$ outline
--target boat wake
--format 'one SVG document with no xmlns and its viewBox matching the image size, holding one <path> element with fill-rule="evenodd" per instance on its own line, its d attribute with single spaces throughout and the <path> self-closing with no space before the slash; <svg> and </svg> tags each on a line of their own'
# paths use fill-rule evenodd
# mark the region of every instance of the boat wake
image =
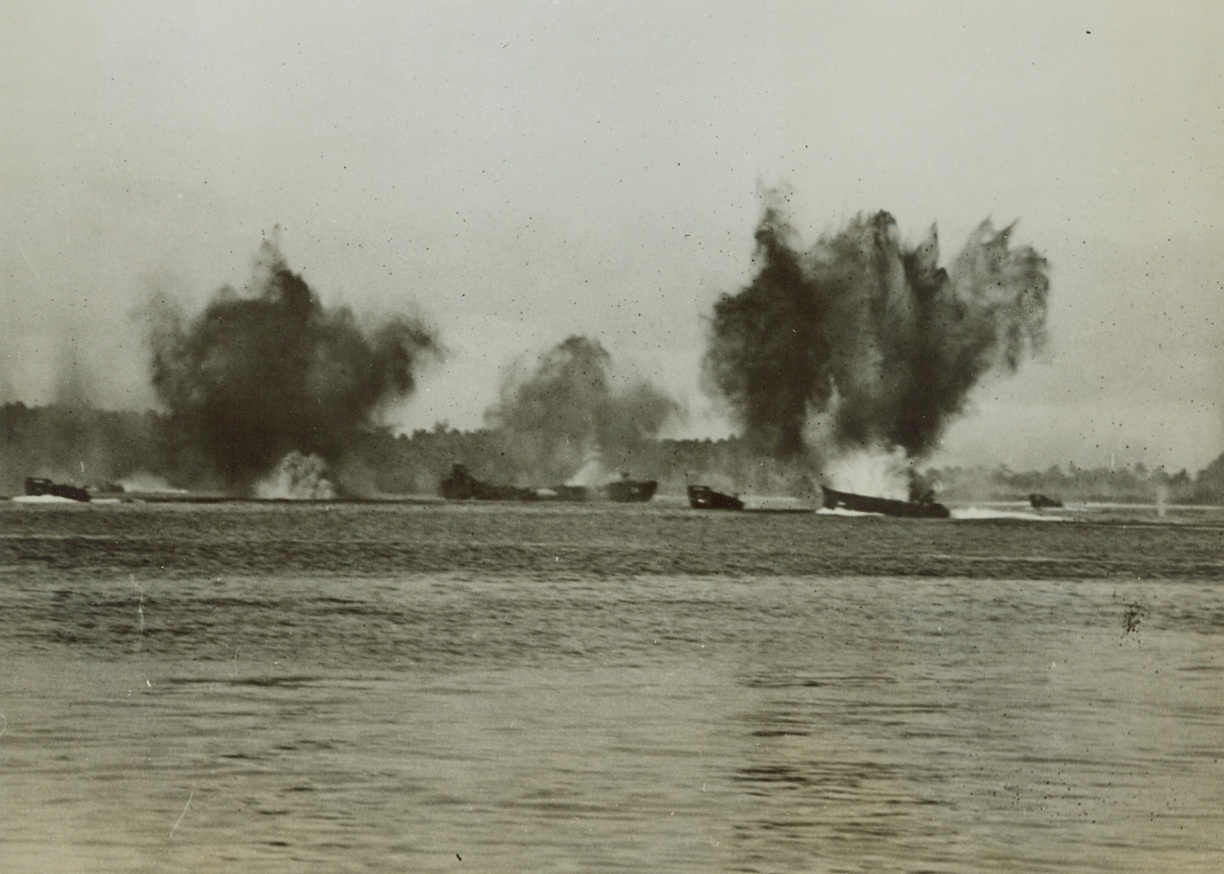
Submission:
<svg viewBox="0 0 1224 874">
<path fill-rule="evenodd" d="M 884 515 L 879 513 L 865 512 L 851 510 L 839 507 L 835 508 L 822 507 L 816 509 L 816 513 L 820 515 L 827 515 L 849 517 L 866 517 L 879 516 Z"/>
<path fill-rule="evenodd" d="M 40 494 L 38 495 L 19 495 L 9 498 L 13 502 L 18 503 L 41 504 L 76 504 L 81 502 L 75 499 L 56 495 L 46 494 Z"/>
<path fill-rule="evenodd" d="M 989 520 L 996 519 L 1017 520 L 1033 522 L 1044 522 L 1067 521 L 1066 517 L 1038 513 L 1030 511 L 973 507 L 953 508 L 951 514 L 953 519 L 964 520 Z"/>
</svg>

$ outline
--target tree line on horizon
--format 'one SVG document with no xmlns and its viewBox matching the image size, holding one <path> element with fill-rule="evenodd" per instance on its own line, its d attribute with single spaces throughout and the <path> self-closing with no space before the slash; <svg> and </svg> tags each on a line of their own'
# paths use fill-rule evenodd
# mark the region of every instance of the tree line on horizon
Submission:
<svg viewBox="0 0 1224 874">
<path fill-rule="evenodd" d="M 0 407 L 0 493 L 21 494 L 26 476 L 40 476 L 102 490 L 142 491 L 159 488 L 213 492 L 217 485 L 200 472 L 188 448 L 178 443 L 165 413 L 110 411 L 61 405 L 29 406 L 16 401 Z M 1025 500 L 1033 492 L 1068 500 L 1224 504 L 1224 452 L 1198 473 L 1147 467 L 1141 463 L 1103 468 L 1054 465 L 1041 471 L 1013 471 L 1006 466 L 928 467 L 921 475 L 936 486 L 941 501 Z M 494 428 L 461 431 L 440 423 L 431 428 L 398 435 L 386 428 L 368 428 L 344 456 L 345 482 L 358 484 L 361 496 L 437 495 L 439 484 L 456 463 L 465 465 L 474 476 L 490 482 L 522 486 L 554 485 L 531 480 L 531 473 L 507 468 L 507 439 Z M 818 475 L 800 460 L 782 461 L 760 455 L 744 439 L 734 436 L 720 439 L 660 439 L 641 443 L 632 454 L 604 460 L 614 473 L 659 481 L 661 494 L 683 494 L 687 485 L 700 483 L 728 493 L 818 497 Z"/>
</svg>

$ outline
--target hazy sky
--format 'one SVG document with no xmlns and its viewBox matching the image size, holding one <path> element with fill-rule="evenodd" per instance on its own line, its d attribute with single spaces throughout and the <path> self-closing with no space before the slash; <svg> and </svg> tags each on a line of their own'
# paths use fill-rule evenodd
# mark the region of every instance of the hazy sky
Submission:
<svg viewBox="0 0 1224 874">
<path fill-rule="evenodd" d="M 436 326 L 451 354 L 395 419 L 403 427 L 477 427 L 509 360 L 582 332 L 686 400 L 694 414 L 678 435 L 727 432 L 696 386 L 705 318 L 719 293 L 737 290 L 750 275 L 761 186 L 790 185 L 792 216 L 809 241 L 859 212 L 888 209 L 911 240 L 936 221 L 947 261 L 981 219 L 1019 223 L 1013 243 L 1037 247 L 1052 263 L 1049 351 L 1014 377 L 982 385 L 969 414 L 951 429 L 939 462 L 1038 465 L 1142 463 L 1198 470 L 1224 449 L 1224 3 L 1204 2 L 641 2 L 104 2 L 7 2 L 0 53 L 0 396 L 41 404 L 75 391 L 113 408 L 151 406 L 138 308 L 156 290 L 197 306 L 224 284 L 242 285 L 261 240 L 279 224 L 282 252 L 326 302 L 378 314 L 415 306 Z"/>
</svg>

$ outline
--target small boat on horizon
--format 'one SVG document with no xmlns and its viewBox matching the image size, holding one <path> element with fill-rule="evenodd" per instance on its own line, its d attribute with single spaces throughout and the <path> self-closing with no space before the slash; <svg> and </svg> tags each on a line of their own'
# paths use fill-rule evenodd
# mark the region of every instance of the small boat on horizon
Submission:
<svg viewBox="0 0 1224 874">
<path fill-rule="evenodd" d="M 929 494 L 917 500 L 905 501 L 838 491 L 822 485 L 823 505 L 826 509 L 843 509 L 856 512 L 869 513 L 908 518 L 950 518 L 950 512 L 947 507 L 934 501 Z"/>
<path fill-rule="evenodd" d="M 455 463 L 449 475 L 440 482 L 440 494 L 448 500 L 475 500 L 560 502 L 565 503 L 584 502 L 645 503 L 652 499 L 658 487 L 656 480 L 633 480 L 626 474 L 598 485 L 581 485 L 569 483 L 537 488 L 521 487 L 489 483 L 476 478 L 463 464 Z"/>
<path fill-rule="evenodd" d="M 687 492 L 690 507 L 694 509 L 713 510 L 732 510 L 736 511 L 744 509 L 744 502 L 736 496 L 718 492 L 705 485 L 688 485 Z"/>
<path fill-rule="evenodd" d="M 89 492 L 84 488 L 67 484 L 56 483 L 49 479 L 38 477 L 26 477 L 24 481 L 24 488 L 26 496 L 31 497 L 49 496 L 68 499 L 80 502 L 90 502 L 92 498 Z"/>
<path fill-rule="evenodd" d="M 607 482 L 595 490 L 596 498 L 621 503 L 642 503 L 650 501 L 657 490 L 658 482 L 654 480 L 648 480 L 644 481 L 631 479 L 628 474 L 623 473 L 620 479 Z"/>
<path fill-rule="evenodd" d="M 779 515 L 810 514 L 815 512 L 815 508 L 808 503 L 799 499 L 787 496 L 763 496 L 751 497 L 746 501 L 737 496 L 719 492 L 705 485 L 689 485 L 686 490 L 691 509 L 741 512 L 752 515 Z"/>
</svg>

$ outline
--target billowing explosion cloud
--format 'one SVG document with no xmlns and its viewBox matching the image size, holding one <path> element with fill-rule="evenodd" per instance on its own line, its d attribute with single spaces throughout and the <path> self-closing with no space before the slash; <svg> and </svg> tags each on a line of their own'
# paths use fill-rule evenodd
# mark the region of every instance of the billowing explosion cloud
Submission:
<svg viewBox="0 0 1224 874">
<path fill-rule="evenodd" d="M 173 423 L 180 457 L 201 468 L 196 482 L 212 479 L 232 491 L 250 495 L 259 479 L 273 472 L 287 455 L 316 456 L 327 464 L 336 465 L 383 405 L 409 396 L 415 387 L 415 372 L 422 360 L 440 353 L 434 335 L 417 318 L 397 317 L 363 327 L 348 308 L 325 309 L 303 278 L 290 270 L 274 242 L 265 241 L 256 259 L 254 280 L 247 295 L 224 287 L 197 317 L 190 319 L 164 305 L 151 332 L 152 382 Z"/>
<path fill-rule="evenodd" d="M 522 359 L 509 371 L 500 388 L 498 401 L 486 413 L 487 424 L 504 435 L 521 479 L 556 482 L 570 478 L 596 452 L 609 468 L 631 468 L 634 460 L 656 436 L 669 417 L 680 412 L 677 402 L 641 379 L 624 374 L 614 367 L 612 357 L 598 341 L 573 335 L 532 362 Z"/>
<path fill-rule="evenodd" d="M 934 449 L 948 424 L 964 410 L 970 391 L 988 371 L 1011 372 L 1044 342 L 1048 281 L 1046 260 L 1031 248 L 1009 249 L 1010 227 L 997 232 L 985 221 L 947 267 L 941 267 L 935 227 L 917 246 L 902 246 L 895 221 L 886 211 L 859 217 L 804 252 L 796 245 L 796 233 L 785 220 L 776 197 L 770 196 L 756 234 L 759 269 L 751 283 L 735 294 L 724 295 L 715 305 L 704 364 L 707 383 L 727 401 L 755 450 L 780 459 L 809 456 L 819 465 L 860 451 L 916 461 Z"/>
</svg>

